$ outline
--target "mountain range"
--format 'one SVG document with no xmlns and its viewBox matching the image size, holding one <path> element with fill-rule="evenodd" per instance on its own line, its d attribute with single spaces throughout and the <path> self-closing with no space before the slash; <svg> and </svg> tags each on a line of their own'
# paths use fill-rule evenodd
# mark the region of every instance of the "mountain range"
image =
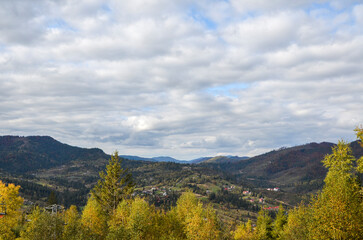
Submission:
<svg viewBox="0 0 363 240">
<path fill-rule="evenodd" d="M 270 187 L 279 187 L 283 190 L 278 197 L 295 204 L 300 198 L 301 194 L 311 193 L 321 188 L 327 171 L 322 164 L 323 157 L 332 152 L 333 143 L 324 142 L 320 143 L 313 143 L 275 150 L 254 157 L 224 156 L 206 157 L 195 159 L 191 161 L 185 161 L 163 156 L 159 157 L 149 158 L 127 155 L 120 155 L 123 159 L 122 166 L 130 169 L 138 187 L 144 188 L 148 186 L 169 186 L 178 189 L 191 188 L 203 195 L 209 189 L 220 189 L 224 186 L 233 184 L 242 188 L 254 189 L 268 195 L 263 189 Z M 21 185 L 25 195 L 32 199 L 38 199 L 43 197 L 51 191 L 55 191 L 69 203 L 83 204 L 90 189 L 97 181 L 99 177 L 98 172 L 104 169 L 110 157 L 100 149 L 96 148 L 87 149 L 68 145 L 60 142 L 48 136 L 32 136 L 28 137 L 12 136 L 0 136 L 0 179 L 15 182 Z M 363 150 L 356 141 L 350 144 L 355 157 L 363 156 Z"/>
<path fill-rule="evenodd" d="M 68 145 L 60 142 L 48 136 L 30 136 L 26 137 L 14 136 L 0 136 L 0 169 L 12 172 L 22 172 L 30 170 L 34 170 L 44 168 L 48 168 L 68 163 L 69 161 L 80 160 L 87 160 L 107 159 L 110 157 L 100 149 L 96 148 L 87 149 Z M 228 156 L 206 157 L 195 159 L 189 161 L 183 160 L 178 160 L 174 158 L 166 156 L 162 156 L 150 158 L 128 155 L 118 155 L 121 157 L 128 160 L 156 162 L 168 162 L 183 163 L 220 162 L 239 161 L 248 157 Z"/>
</svg>

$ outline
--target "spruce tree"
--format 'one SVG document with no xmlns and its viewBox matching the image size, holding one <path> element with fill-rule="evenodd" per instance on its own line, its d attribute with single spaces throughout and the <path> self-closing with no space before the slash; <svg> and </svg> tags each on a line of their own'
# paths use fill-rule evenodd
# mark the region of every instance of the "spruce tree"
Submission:
<svg viewBox="0 0 363 240">
<path fill-rule="evenodd" d="M 282 205 L 280 205 L 279 208 L 278 212 L 276 216 L 276 218 L 273 224 L 273 228 L 272 235 L 274 239 L 280 239 L 283 231 L 283 229 L 287 221 L 287 215 L 284 213 L 286 213 Z"/>
<path fill-rule="evenodd" d="M 122 160 L 118 156 L 117 150 L 111 157 L 110 161 L 106 167 L 106 171 L 100 171 L 100 178 L 101 178 L 91 192 L 94 198 L 101 207 L 104 212 L 109 216 L 117 207 L 119 203 L 133 192 L 134 186 L 131 174 L 128 171 L 128 169 L 123 169 L 121 166 Z"/>
</svg>

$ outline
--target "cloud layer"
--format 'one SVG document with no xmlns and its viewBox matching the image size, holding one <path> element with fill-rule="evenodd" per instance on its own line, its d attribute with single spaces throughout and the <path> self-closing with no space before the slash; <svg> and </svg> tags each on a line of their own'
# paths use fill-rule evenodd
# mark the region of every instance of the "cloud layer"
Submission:
<svg viewBox="0 0 363 240">
<path fill-rule="evenodd" d="M 66 143 L 88 147 L 100 147 L 109 153 L 116 149 L 121 153 L 145 156 L 169 155 L 181 159 L 190 159 L 202 156 L 220 154 L 255 155 L 275 148 L 317 141 L 336 141 L 340 138 L 354 140 L 353 128 L 363 122 L 363 5 L 356 1 L 287 1 L 224 1 L 211 0 L 193 1 L 144 0 L 124 1 L 82 0 L 78 1 L 21 1 L 5 0 L 0 2 L 0 116 L 0 133 L 16 135 L 50 135 Z"/>
</svg>

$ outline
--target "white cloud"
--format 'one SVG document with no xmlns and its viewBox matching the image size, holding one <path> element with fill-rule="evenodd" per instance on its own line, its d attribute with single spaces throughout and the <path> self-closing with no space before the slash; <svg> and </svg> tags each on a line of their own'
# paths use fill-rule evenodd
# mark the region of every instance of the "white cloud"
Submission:
<svg viewBox="0 0 363 240">
<path fill-rule="evenodd" d="M 156 1 L 78 1 L 5 1 L 1 2 L 0 18 L 5 19 L 0 25 L 0 134 L 50 135 L 69 144 L 104 148 L 108 153 L 118 149 L 120 153 L 147 156 L 169 155 L 184 159 L 226 153 L 234 155 L 252 155 L 283 146 L 301 144 L 311 141 L 335 141 L 341 138 L 353 140 L 353 127 L 363 122 L 362 87 L 361 81 L 363 57 L 362 6 L 353 1 L 279 1 Z"/>
</svg>

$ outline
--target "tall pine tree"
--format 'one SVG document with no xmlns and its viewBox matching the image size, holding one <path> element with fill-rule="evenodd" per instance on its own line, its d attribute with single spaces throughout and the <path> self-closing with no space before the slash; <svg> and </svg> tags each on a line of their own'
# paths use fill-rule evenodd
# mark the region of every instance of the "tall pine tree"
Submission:
<svg viewBox="0 0 363 240">
<path fill-rule="evenodd" d="M 106 167 L 106 172 L 102 171 L 100 173 L 100 179 L 97 184 L 91 192 L 97 202 L 108 216 L 116 209 L 118 205 L 122 200 L 133 192 L 134 186 L 131 174 L 128 171 L 128 169 L 123 169 L 121 166 L 121 161 L 118 156 L 117 150 L 111 157 L 110 161 Z"/>
</svg>

